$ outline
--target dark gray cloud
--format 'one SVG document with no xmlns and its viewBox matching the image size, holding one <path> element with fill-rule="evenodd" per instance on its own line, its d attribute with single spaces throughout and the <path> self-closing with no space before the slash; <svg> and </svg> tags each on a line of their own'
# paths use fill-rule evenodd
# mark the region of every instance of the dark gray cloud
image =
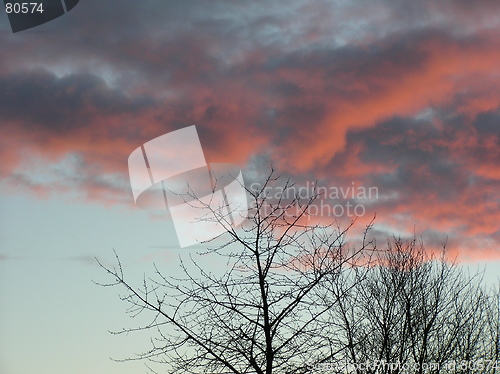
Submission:
<svg viewBox="0 0 500 374">
<path fill-rule="evenodd" d="M 21 72 L 6 76 L 0 76 L 0 116 L 5 124 L 14 121 L 32 129 L 39 127 L 46 129 L 50 133 L 66 133 L 80 127 L 91 126 L 95 116 L 112 116 L 120 114 L 136 115 L 154 106 L 154 100 L 146 96 L 131 98 L 127 97 L 122 91 L 109 87 L 103 79 L 95 75 L 88 73 L 71 74 L 59 78 L 53 74 L 42 70 Z"/>
</svg>

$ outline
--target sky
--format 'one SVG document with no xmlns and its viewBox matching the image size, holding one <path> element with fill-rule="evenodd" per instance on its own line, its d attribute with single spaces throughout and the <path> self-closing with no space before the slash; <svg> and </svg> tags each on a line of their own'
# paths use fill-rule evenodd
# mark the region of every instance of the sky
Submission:
<svg viewBox="0 0 500 374">
<path fill-rule="evenodd" d="M 282 176 L 296 181 L 298 186 L 322 185 L 330 192 L 341 188 L 376 189 L 377 196 L 336 198 L 324 202 L 345 207 L 348 202 L 362 206 L 355 217 L 360 228 L 376 216 L 373 234 L 383 243 L 386 237 L 418 235 L 431 252 L 446 243 L 449 255 L 474 269 L 486 267 L 487 280 L 494 282 L 500 266 L 500 4 L 497 0 L 414 1 L 392 0 L 328 1 L 324 0 L 256 1 L 83 0 L 69 13 L 43 25 L 13 34 L 3 9 L 0 14 L 0 372 L 9 374 L 40 373 L 146 373 L 143 362 L 115 362 L 108 358 L 125 358 L 148 348 L 148 336 L 116 336 L 108 333 L 135 324 L 125 313 L 126 305 L 118 300 L 118 290 L 99 287 L 93 283 L 107 280 L 94 258 L 111 265 L 115 249 L 133 278 L 152 270 L 153 261 L 173 275 L 178 269 L 178 256 L 197 249 L 181 249 L 171 220 L 135 206 L 128 175 L 128 155 L 147 141 L 187 126 L 196 125 L 206 161 L 237 164 L 247 183 L 257 183 L 272 167 Z M 325 215 L 320 220 L 354 218 Z"/>
</svg>

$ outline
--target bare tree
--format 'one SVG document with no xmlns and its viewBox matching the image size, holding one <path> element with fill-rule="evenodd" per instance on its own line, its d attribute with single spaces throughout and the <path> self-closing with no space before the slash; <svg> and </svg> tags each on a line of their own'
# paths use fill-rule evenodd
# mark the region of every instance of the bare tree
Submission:
<svg viewBox="0 0 500 374">
<path fill-rule="evenodd" d="M 312 367 L 335 357 L 336 326 L 329 324 L 331 310 L 337 301 L 326 294 L 325 284 L 334 284 L 342 272 L 367 249 L 373 250 L 372 243 L 365 240 L 356 248 L 346 245 L 345 235 L 353 223 L 344 229 L 333 223 L 325 225 L 309 224 L 308 209 L 318 196 L 315 192 L 305 200 L 295 196 L 287 200 L 288 192 L 293 191 L 293 184 L 286 182 L 281 186 L 279 197 L 268 195 L 268 187 L 280 181 L 271 173 L 258 191 L 247 190 L 253 204 L 246 224 L 238 230 L 233 228 L 221 209 L 207 206 L 214 220 L 225 227 L 229 239 L 222 245 L 208 250 L 201 255 L 222 257 L 227 265 L 222 273 L 201 267 L 194 255 L 181 262 L 184 277 L 176 279 L 164 275 L 155 266 L 155 274 L 139 287 L 133 286 L 128 280 L 118 258 L 116 268 L 103 267 L 116 280 L 106 286 L 122 285 L 128 293 L 122 298 L 131 304 L 131 313 L 151 312 L 151 323 L 123 332 L 150 329 L 157 333 L 151 349 L 138 357 L 169 364 L 169 372 L 202 373 L 306 373 Z"/>
<path fill-rule="evenodd" d="M 353 268 L 351 274 L 331 285 L 331 294 L 336 296 L 337 303 L 334 308 L 334 318 L 339 321 L 339 348 L 346 347 L 336 356 L 337 361 L 347 361 L 354 364 L 373 363 L 361 371 L 371 373 L 397 373 L 401 371 L 416 373 L 474 372 L 491 373 L 495 366 L 488 362 L 495 359 L 494 350 L 496 333 L 492 334 L 498 320 L 494 313 L 495 297 L 484 289 L 480 273 L 470 276 L 447 258 L 445 248 L 438 259 L 425 251 L 423 244 L 415 239 L 408 241 L 396 239 L 389 242 L 386 251 L 377 251 L 371 266 Z M 350 292 L 345 293 L 348 283 Z"/>
<path fill-rule="evenodd" d="M 496 297 L 484 289 L 479 274 L 468 276 L 443 251 L 440 257 L 431 256 L 420 241 L 393 239 L 383 251 L 376 248 L 375 241 L 367 239 L 368 225 L 357 245 L 348 244 L 346 235 L 354 223 L 342 229 L 334 222 L 326 225 L 312 224 L 308 213 L 318 196 L 314 191 L 306 200 L 294 195 L 287 199 L 294 186 L 289 181 L 280 185 L 280 196 L 272 196 L 268 187 L 281 183 L 271 173 L 258 191 L 246 190 L 253 202 L 249 218 L 240 229 L 234 229 L 227 215 L 229 206 L 220 207 L 202 206 L 210 213 L 202 217 L 224 226 L 227 241 L 198 254 L 192 253 L 180 261 L 183 277 L 167 277 L 156 265 L 153 275 L 136 287 L 127 278 L 118 258 L 115 268 L 101 266 L 115 279 L 106 286 L 122 286 L 127 292 L 122 298 L 129 303 L 131 314 L 148 313 L 151 322 L 122 332 L 152 330 L 152 348 L 136 357 L 166 364 L 168 372 L 189 373 L 343 373 L 347 372 L 368 373 L 453 373 L 457 372 L 494 373 L 494 366 L 483 360 L 498 360 L 498 316 Z M 208 257 L 221 259 L 225 265 L 220 269 L 204 267 L 199 259 Z M 188 196 L 196 200 L 196 195 L 188 189 Z"/>
</svg>

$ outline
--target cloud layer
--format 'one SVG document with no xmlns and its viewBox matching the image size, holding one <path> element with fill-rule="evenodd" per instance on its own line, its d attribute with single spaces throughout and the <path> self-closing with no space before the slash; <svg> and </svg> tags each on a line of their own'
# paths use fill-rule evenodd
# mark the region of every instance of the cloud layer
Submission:
<svg viewBox="0 0 500 374">
<path fill-rule="evenodd" d="M 4 50 L 0 64 L 0 124 L 3 136 L 0 141 L 0 172 L 6 188 L 21 189 L 43 196 L 55 190 L 107 204 L 132 202 L 126 167 L 128 154 L 145 142 L 164 133 L 196 123 L 208 162 L 234 162 L 249 170 L 264 172 L 272 162 L 281 172 L 301 182 L 319 180 L 326 185 L 350 185 L 377 186 L 380 196 L 371 206 L 382 229 L 409 234 L 415 230 L 433 245 L 444 241 L 468 258 L 500 258 L 500 164 L 500 6 L 497 1 L 406 2 L 391 0 L 343 2 L 327 1 L 257 2 L 193 1 L 98 2 L 84 1 L 68 15 L 34 29 L 12 35 L 4 24 L 0 36 Z"/>
</svg>

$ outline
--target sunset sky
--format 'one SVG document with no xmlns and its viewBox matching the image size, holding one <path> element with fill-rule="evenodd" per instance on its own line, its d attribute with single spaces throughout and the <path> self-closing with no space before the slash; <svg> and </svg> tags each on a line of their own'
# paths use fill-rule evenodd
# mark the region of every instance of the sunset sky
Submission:
<svg viewBox="0 0 500 374">
<path fill-rule="evenodd" d="M 356 221 L 362 227 L 376 214 L 374 235 L 381 238 L 418 235 L 431 251 L 446 242 L 449 253 L 473 270 L 486 266 L 487 282 L 494 282 L 500 269 L 500 3 L 496 0 L 403 1 L 399 0 L 314 1 L 146 0 L 82 0 L 71 12 L 47 24 L 13 34 L 3 7 L 0 16 L 0 372 L 8 374 L 146 373 L 143 362 L 117 363 L 108 358 L 126 358 L 149 347 L 148 336 L 113 336 L 107 332 L 135 324 L 125 313 L 126 305 L 118 300 L 118 290 L 102 288 L 91 282 L 108 280 L 94 258 L 112 265 L 114 248 L 133 277 L 152 270 L 153 261 L 172 274 L 178 267 L 178 257 L 191 249 L 180 249 L 171 221 L 134 206 L 127 166 L 128 155 L 148 140 L 190 125 L 196 125 L 207 162 L 233 163 L 241 168 L 246 181 L 259 180 L 273 166 L 279 174 L 302 185 L 316 181 L 325 187 L 377 187 L 378 197 L 367 202 L 366 213 Z"/>
</svg>

